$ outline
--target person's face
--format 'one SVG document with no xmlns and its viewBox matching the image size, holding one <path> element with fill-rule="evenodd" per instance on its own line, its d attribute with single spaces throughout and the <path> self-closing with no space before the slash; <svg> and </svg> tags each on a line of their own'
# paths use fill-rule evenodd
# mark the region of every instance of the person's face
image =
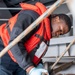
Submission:
<svg viewBox="0 0 75 75">
<path fill-rule="evenodd" d="M 53 37 L 57 36 L 62 35 L 68 32 L 68 30 L 69 30 L 67 25 L 66 24 L 63 20 L 59 19 L 58 15 L 57 17 L 53 18 L 51 22 L 52 26 L 52 37 Z"/>
</svg>

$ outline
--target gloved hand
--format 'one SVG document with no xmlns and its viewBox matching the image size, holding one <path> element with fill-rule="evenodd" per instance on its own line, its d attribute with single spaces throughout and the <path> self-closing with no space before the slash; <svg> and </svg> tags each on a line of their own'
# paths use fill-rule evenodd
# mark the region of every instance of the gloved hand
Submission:
<svg viewBox="0 0 75 75">
<path fill-rule="evenodd" d="M 44 68 L 43 63 L 42 65 L 41 63 L 37 65 L 36 68 L 40 68 L 43 69 Z"/>
<path fill-rule="evenodd" d="M 29 73 L 29 75 L 42 75 L 42 73 L 47 73 L 49 72 L 47 70 L 39 68 L 35 68 L 35 67 L 31 69 Z M 48 75 L 49 75 L 50 74 L 48 74 Z"/>
</svg>

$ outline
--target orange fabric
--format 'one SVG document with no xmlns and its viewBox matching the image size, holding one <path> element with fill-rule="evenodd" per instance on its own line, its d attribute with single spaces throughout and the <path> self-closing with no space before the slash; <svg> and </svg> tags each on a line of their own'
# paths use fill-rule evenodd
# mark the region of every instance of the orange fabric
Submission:
<svg viewBox="0 0 75 75">
<path fill-rule="evenodd" d="M 15 15 L 15 16 L 9 19 L 8 23 L 11 31 L 12 31 L 13 27 L 14 26 L 17 19 L 18 14 Z"/>
<path fill-rule="evenodd" d="M 8 31 L 6 27 L 6 23 L 5 23 L 1 25 L 0 28 L 0 35 L 4 44 L 5 47 L 8 45 L 10 37 Z M 8 53 L 10 56 L 14 61 L 15 62 L 17 61 L 15 60 L 13 55 L 9 49 Z"/>
<path fill-rule="evenodd" d="M 25 46 L 29 54 L 31 52 L 31 50 L 33 50 L 37 45 L 40 42 L 40 39 L 37 38 L 37 37 L 35 37 L 35 34 L 39 34 L 41 36 L 43 35 L 43 32 L 44 32 L 44 37 L 46 40 L 50 40 L 51 37 L 51 33 L 50 33 L 51 30 L 50 30 L 50 22 L 48 18 L 45 18 L 42 22 L 42 23 L 41 22 L 40 29 L 25 43 Z M 46 11 L 46 7 L 42 4 L 38 2 L 35 4 L 36 5 L 36 8 L 38 8 L 39 11 L 37 11 L 37 9 L 35 11 L 40 14 L 40 15 L 44 13 Z M 29 4 L 28 4 L 28 9 L 31 9 L 29 8 Z M 44 30 L 44 25 L 46 30 Z M 33 41 L 32 38 L 35 40 Z M 24 6 L 23 7 L 25 8 Z M 24 5 L 24 4 L 23 4 Z M 22 5 L 21 5 L 22 6 Z M 26 6 L 27 7 L 27 6 Z M 41 7 L 40 6 L 41 6 Z M 31 7 L 32 8 L 32 7 Z M 40 12 L 40 13 L 39 12 Z"/>
<path fill-rule="evenodd" d="M 35 34 L 39 34 L 41 37 L 43 35 L 43 31 L 44 33 L 44 39 L 46 40 L 50 40 L 51 36 L 50 29 L 50 23 L 48 18 L 46 18 L 41 22 L 39 30 L 31 37 L 30 38 L 27 42 L 24 43 L 26 44 L 24 44 L 27 51 L 29 53 L 35 48 L 40 41 L 40 39 L 36 37 L 35 38 Z M 21 6 L 23 10 L 30 9 L 28 10 L 32 10 L 36 12 L 40 15 L 44 13 L 46 11 L 46 7 L 42 4 L 38 2 L 34 5 L 32 5 L 24 3 L 20 3 Z M 4 25 L 1 25 L 0 31 L 1 37 L 3 41 L 5 46 L 7 46 L 10 38 L 9 34 L 7 30 L 8 29 L 4 27 L 6 27 L 6 24 L 2 24 Z M 11 32 L 13 28 L 13 26 L 14 26 L 17 19 L 18 13 L 17 15 L 9 19 L 9 24 L 11 25 L 9 25 Z M 8 52 L 10 56 L 13 60 L 15 63 L 16 61 L 10 50 Z M 34 60 L 35 65 L 36 64 L 35 61 L 36 62 L 35 58 L 36 58 L 35 56 L 33 60 Z M 44 26 L 45 26 L 45 30 L 44 30 Z M 40 8 L 40 6 L 41 6 L 41 7 Z M 34 40 L 34 41 L 33 42 L 33 40 Z M 39 60 L 38 61 L 39 63 Z"/>
</svg>

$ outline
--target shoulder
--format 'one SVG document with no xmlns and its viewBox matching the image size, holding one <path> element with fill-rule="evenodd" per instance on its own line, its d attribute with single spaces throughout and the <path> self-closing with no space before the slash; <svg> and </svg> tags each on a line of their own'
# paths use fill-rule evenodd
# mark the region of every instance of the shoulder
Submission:
<svg viewBox="0 0 75 75">
<path fill-rule="evenodd" d="M 19 14 L 19 16 L 23 16 L 27 17 L 38 18 L 39 16 L 39 14 L 32 10 L 22 10 Z"/>
</svg>

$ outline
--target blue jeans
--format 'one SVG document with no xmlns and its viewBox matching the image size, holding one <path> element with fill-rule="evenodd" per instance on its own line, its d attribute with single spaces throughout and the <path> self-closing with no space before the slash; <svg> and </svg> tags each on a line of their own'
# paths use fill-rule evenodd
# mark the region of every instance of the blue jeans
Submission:
<svg viewBox="0 0 75 75">
<path fill-rule="evenodd" d="M 26 72 L 26 71 L 19 67 L 19 68 L 14 71 L 11 69 L 6 69 L 4 66 L 0 65 L 0 75 L 27 75 Z M 37 67 L 38 68 L 44 68 L 42 64 L 38 64 Z M 11 68 L 12 68 L 12 67 L 11 66 Z"/>
<path fill-rule="evenodd" d="M 19 65 L 12 61 L 12 60 L 8 54 L 7 52 L 3 57 L 0 58 L 0 75 L 27 75 L 26 72 L 26 71 L 19 67 Z M 0 52 L 4 47 L 3 43 L 2 45 L 2 40 L 0 38 Z"/>
<path fill-rule="evenodd" d="M 20 68 L 19 68 L 15 71 L 14 72 L 11 70 L 6 69 L 6 68 L 1 65 L 0 66 L 0 75 L 26 75 L 26 74 L 25 70 L 24 70 Z"/>
<path fill-rule="evenodd" d="M 0 75 L 27 75 L 25 70 L 24 70 L 21 68 L 20 67 L 14 71 L 9 69 L 6 69 L 4 66 L 0 65 Z M 40 64 L 36 67 L 39 68 L 43 68 L 43 66 L 44 65 Z M 12 68 L 12 67 L 11 66 L 11 68 Z"/>
</svg>

